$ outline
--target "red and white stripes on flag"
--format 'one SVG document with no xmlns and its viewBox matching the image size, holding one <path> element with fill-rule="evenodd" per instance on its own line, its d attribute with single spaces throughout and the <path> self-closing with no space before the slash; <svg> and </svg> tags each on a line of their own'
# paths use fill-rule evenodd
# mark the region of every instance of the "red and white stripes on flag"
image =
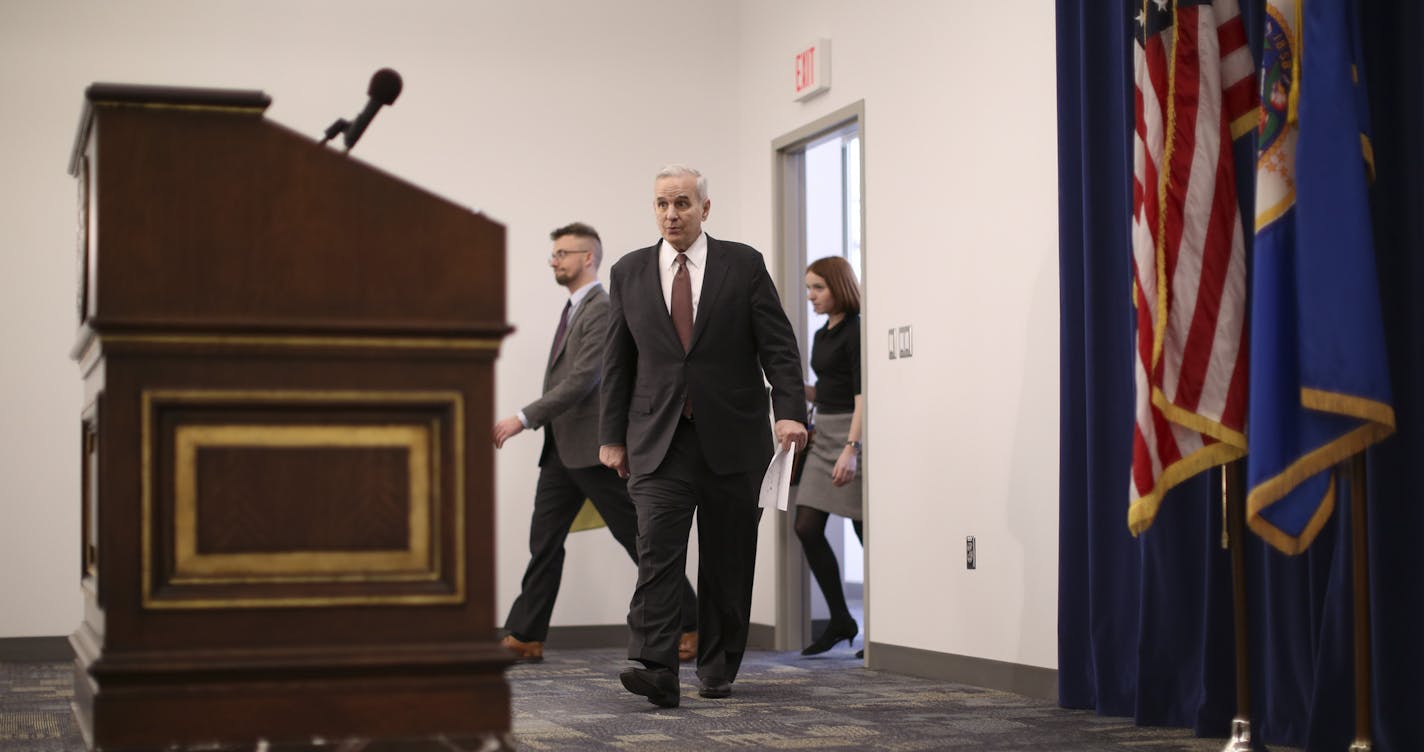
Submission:
<svg viewBox="0 0 1424 752">
<path fill-rule="evenodd" d="M 1245 430 L 1248 349 L 1246 338 L 1246 269 L 1242 223 L 1232 158 L 1232 141 L 1255 127 L 1258 105 L 1253 61 L 1236 0 L 1144 0 L 1136 15 L 1134 181 L 1132 236 L 1136 338 L 1135 378 L 1136 402 L 1129 527 L 1135 536 L 1150 526 L 1166 491 L 1197 472 L 1242 456 L 1246 452 Z"/>
</svg>

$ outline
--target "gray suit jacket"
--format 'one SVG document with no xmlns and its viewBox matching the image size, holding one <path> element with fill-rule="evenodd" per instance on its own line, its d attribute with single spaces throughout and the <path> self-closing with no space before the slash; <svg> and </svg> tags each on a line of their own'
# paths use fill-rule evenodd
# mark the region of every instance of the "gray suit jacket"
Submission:
<svg viewBox="0 0 1424 752">
<path fill-rule="evenodd" d="M 546 370 L 542 397 L 522 409 L 532 428 L 544 428 L 551 432 L 564 467 L 576 468 L 598 465 L 599 393 L 603 349 L 609 310 L 609 295 L 600 284 L 591 290 L 573 312 L 563 344 Z M 547 461 L 549 444 L 546 435 L 545 447 L 540 459 L 541 466 Z"/>
<path fill-rule="evenodd" d="M 690 350 L 685 352 L 673 325 L 662 290 L 658 266 L 658 244 L 628 253 L 612 267 L 608 337 L 604 360 L 600 438 L 603 444 L 625 444 L 631 473 L 652 473 L 663 461 L 680 417 L 684 394 L 690 398 L 703 455 L 712 471 L 719 474 L 764 471 L 773 451 L 766 382 L 771 384 L 770 408 L 777 419 L 807 421 L 798 343 L 760 253 L 748 245 L 708 237 L 707 257 Z"/>
</svg>

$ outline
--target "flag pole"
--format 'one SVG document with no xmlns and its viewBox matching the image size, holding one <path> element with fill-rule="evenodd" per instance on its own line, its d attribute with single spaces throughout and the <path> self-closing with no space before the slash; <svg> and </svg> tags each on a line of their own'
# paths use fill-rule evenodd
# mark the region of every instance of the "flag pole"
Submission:
<svg viewBox="0 0 1424 752">
<path fill-rule="evenodd" d="M 1229 548 L 1232 566 L 1233 604 L 1235 640 L 1237 712 L 1231 723 L 1230 737 L 1222 752 L 1252 752 L 1251 735 L 1251 691 L 1248 658 L 1248 634 L 1244 537 L 1245 524 L 1245 499 L 1244 460 L 1238 459 L 1224 465 L 1222 469 L 1222 502 L 1223 506 L 1224 546 Z"/>
<path fill-rule="evenodd" d="M 1368 545 L 1366 505 L 1367 497 L 1365 452 L 1357 452 L 1349 461 L 1350 496 L 1354 574 L 1353 579 L 1355 691 L 1356 732 L 1354 741 L 1349 747 L 1349 752 L 1368 752 L 1372 751 L 1371 698 L 1372 679 L 1371 662 L 1369 576 L 1368 571 Z"/>
</svg>

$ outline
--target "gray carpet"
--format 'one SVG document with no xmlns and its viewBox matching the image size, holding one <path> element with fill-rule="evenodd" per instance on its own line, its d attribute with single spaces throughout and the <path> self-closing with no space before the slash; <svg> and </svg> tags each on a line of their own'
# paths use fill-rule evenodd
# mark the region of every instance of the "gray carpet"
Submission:
<svg viewBox="0 0 1424 752">
<path fill-rule="evenodd" d="M 73 667 L 71 663 L 0 663 L 0 750 L 7 752 L 66 752 L 85 749 L 69 705 L 72 694 L 72 677 Z"/>
<path fill-rule="evenodd" d="M 1129 719 L 1099 717 L 1089 712 L 1064 710 L 1049 702 L 996 691 L 868 670 L 843 646 L 823 656 L 804 658 L 795 653 L 756 652 L 749 654 L 730 699 L 709 700 L 698 697 L 691 668 L 682 669 L 683 703 L 678 709 L 662 710 L 623 690 L 616 675 L 627 664 L 620 649 L 549 650 L 545 663 L 514 666 L 507 674 L 514 698 L 513 736 L 518 750 L 629 750 L 640 752 L 707 750 L 947 750 L 1063 752 L 1218 752 L 1225 740 L 1194 738 L 1184 729 L 1136 727 Z M 84 748 L 69 707 L 72 690 L 69 663 L 0 663 L 0 750 L 7 752 L 78 752 Z M 326 749 L 357 750 L 363 745 L 338 744 Z M 447 744 L 445 749 L 468 749 L 465 745 Z"/>
<path fill-rule="evenodd" d="M 937 750 L 1093 752 L 1128 750 L 1163 752 L 1220 752 L 1226 740 L 1193 738 L 1188 730 L 1133 726 L 1131 719 L 1099 717 L 1091 712 L 1063 710 L 1052 703 L 1003 692 L 868 670 L 843 646 L 824 655 L 804 659 L 796 653 L 750 652 L 730 699 L 710 700 L 697 696 L 695 675 L 690 667 L 682 668 L 682 705 L 676 709 L 660 709 L 623 690 L 616 673 L 628 664 L 619 649 L 547 651 L 545 663 L 514 666 L 508 674 L 514 697 L 513 733 L 520 749 L 557 751 L 590 750 L 881 750 L 890 751 Z"/>
</svg>

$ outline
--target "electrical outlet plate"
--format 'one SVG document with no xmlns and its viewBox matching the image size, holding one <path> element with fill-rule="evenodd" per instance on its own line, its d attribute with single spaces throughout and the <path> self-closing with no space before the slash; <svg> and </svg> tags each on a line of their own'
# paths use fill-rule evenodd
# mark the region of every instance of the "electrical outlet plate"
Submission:
<svg viewBox="0 0 1424 752">
<path fill-rule="evenodd" d="M 898 331 L 899 345 L 899 358 L 905 358 L 911 357 L 913 353 L 913 348 L 912 327 L 908 325 L 899 327 Z"/>
<path fill-rule="evenodd" d="M 966 569 L 973 570 L 977 568 L 977 561 L 976 540 L 974 536 L 966 536 Z"/>
</svg>

